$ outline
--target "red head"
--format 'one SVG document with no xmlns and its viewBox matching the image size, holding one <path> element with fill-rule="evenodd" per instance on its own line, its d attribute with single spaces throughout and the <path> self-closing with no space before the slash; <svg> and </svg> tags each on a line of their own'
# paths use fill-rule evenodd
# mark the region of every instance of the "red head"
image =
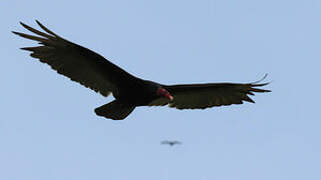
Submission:
<svg viewBox="0 0 321 180">
<path fill-rule="evenodd" d="M 157 95 L 165 98 L 169 99 L 170 101 L 174 99 L 169 92 L 165 89 L 160 87 L 159 89 L 158 87 L 157 94 Z"/>
</svg>

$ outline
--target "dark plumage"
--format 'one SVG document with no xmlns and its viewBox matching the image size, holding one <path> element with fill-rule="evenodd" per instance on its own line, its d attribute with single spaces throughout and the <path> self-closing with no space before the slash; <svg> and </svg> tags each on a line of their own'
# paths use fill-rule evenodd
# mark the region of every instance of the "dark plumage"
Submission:
<svg viewBox="0 0 321 180">
<path fill-rule="evenodd" d="M 162 141 L 161 144 L 170 145 L 171 146 L 183 144 L 179 141 L 172 141 L 164 140 L 166 141 Z"/>
<path fill-rule="evenodd" d="M 32 47 L 25 47 L 21 49 L 31 52 L 31 56 L 38 59 L 42 62 L 48 64 L 53 69 L 59 73 L 107 97 L 111 92 L 116 100 L 95 109 L 97 115 L 116 120 L 121 120 L 125 118 L 138 106 L 159 106 L 168 105 L 180 109 L 202 109 L 217 106 L 236 104 L 241 104 L 245 101 L 255 103 L 248 95 L 253 95 L 254 92 L 269 92 L 271 91 L 257 88 L 269 84 L 257 82 L 241 84 L 239 83 L 220 83 L 198 84 L 174 85 L 164 85 L 154 82 L 145 80 L 135 77 L 109 61 L 100 55 L 86 48 L 71 42 L 61 37 L 54 33 L 37 21 L 37 23 L 46 33 L 37 30 L 28 26 L 23 23 L 20 25 L 39 36 L 30 35 L 18 32 L 13 33 L 25 38 L 39 42 L 40 46 Z"/>
</svg>

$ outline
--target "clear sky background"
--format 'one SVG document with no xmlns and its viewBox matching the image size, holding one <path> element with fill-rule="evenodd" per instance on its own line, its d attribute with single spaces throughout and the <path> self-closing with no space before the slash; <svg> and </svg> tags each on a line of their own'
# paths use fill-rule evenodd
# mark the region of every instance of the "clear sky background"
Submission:
<svg viewBox="0 0 321 180">
<path fill-rule="evenodd" d="M 1 25 L 0 32 L 1 55 L 0 66 L 1 97 L 0 102 L 0 180 L 83 180 L 94 179 L 127 180 L 137 179 L 142 180 L 215 180 L 284 180 L 321 179 L 321 125 L 320 116 L 321 4 L 321 0 L 266 0 L 262 1 L 250 0 L 199 0 L 195 1 L 183 0 L 169 0 L 155 1 L 139 0 L 95 1 L 63 0 L 47 1 L 39 0 L 25 1 L 12 0 L 0 2 Z M 94 50 L 134 75 L 166 84 L 185 83 L 224 82 L 250 82 L 261 79 L 265 73 L 270 73 L 266 80 L 273 82 L 265 88 L 272 89 L 272 93 L 258 94 L 253 98 L 257 104 L 246 104 L 200 110 L 186 110 L 182 111 L 165 107 L 138 107 L 125 121 L 111 121 L 95 115 L 94 108 L 111 101 L 112 97 L 106 98 L 56 73 L 18 48 L 37 44 L 13 35 L 10 30 L 26 32 L 19 24 L 19 20 L 36 28 L 35 18 L 57 33 L 69 40 Z M 171 147 L 160 145 L 160 140 L 181 140 L 183 145 Z"/>
</svg>

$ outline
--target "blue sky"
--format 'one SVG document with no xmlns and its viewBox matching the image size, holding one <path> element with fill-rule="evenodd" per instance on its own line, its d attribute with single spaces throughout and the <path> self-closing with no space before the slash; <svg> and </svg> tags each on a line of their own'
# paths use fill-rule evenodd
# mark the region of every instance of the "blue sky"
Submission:
<svg viewBox="0 0 321 180">
<path fill-rule="evenodd" d="M 321 0 L 274 0 L 264 1 L 244 0 L 152 1 L 140 0 L 94 1 L 58 0 L 50 2 L 37 0 L 31 1 L 10 0 L 1 2 L 0 13 L 2 18 L 0 32 L 2 49 L 0 79 L 1 83 L 0 158 L 0 179 L 11 180 L 51 180 L 62 179 L 75 180 L 98 179 L 124 180 L 135 179 L 172 180 L 177 179 L 192 180 L 196 179 L 205 180 L 219 179 L 224 180 L 282 180 L 286 179 L 297 180 L 305 179 L 314 180 L 321 179 L 321 142 L 319 106 L 320 95 L 321 23 Z M 265 73 L 269 73 L 267 81 L 273 81 L 267 88 L 274 92 L 266 94 L 258 94 L 253 98 L 257 103 L 215 108 L 203 110 L 189 110 L 181 111 L 164 107 L 139 107 L 124 121 L 106 120 L 94 114 L 93 109 L 111 100 L 111 96 L 107 99 L 56 73 L 17 48 L 36 44 L 15 36 L 10 31 L 18 31 L 27 32 L 17 22 L 22 21 L 36 28 L 35 19 L 37 19 L 56 33 L 69 40 L 94 50 L 136 76 L 166 84 L 214 82 L 250 82 L 260 79 Z M 181 146 L 168 147 L 160 145 L 160 141 L 167 139 L 183 141 Z"/>
</svg>

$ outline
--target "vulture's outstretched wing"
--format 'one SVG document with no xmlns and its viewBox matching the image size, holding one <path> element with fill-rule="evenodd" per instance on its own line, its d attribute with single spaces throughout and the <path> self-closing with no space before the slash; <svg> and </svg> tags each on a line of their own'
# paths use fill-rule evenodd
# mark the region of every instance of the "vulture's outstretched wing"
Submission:
<svg viewBox="0 0 321 180">
<path fill-rule="evenodd" d="M 215 106 L 221 106 L 235 104 L 241 104 L 245 101 L 253 103 L 255 102 L 247 95 L 254 95 L 254 92 L 270 92 L 270 90 L 266 90 L 257 88 L 256 87 L 264 86 L 269 83 L 264 83 L 260 84 L 256 82 L 254 83 L 241 84 L 231 83 L 220 83 L 198 84 L 175 85 L 171 86 L 164 86 L 170 93 L 174 98 L 172 101 L 170 101 L 164 98 L 160 98 L 153 101 L 148 106 L 162 106 L 168 104 L 170 107 L 174 107 L 178 109 L 203 109 Z"/>
<path fill-rule="evenodd" d="M 118 86 L 122 86 L 122 83 L 127 83 L 134 79 L 134 77 L 98 54 L 88 49 L 64 39 L 51 31 L 41 24 L 40 22 L 36 21 L 37 23 L 46 33 L 37 30 L 28 26 L 23 23 L 20 25 L 39 36 L 30 35 L 18 32 L 13 32 L 13 33 L 25 38 L 39 42 L 42 46 L 20 48 L 24 50 L 31 51 L 31 56 L 40 60 L 40 61 L 49 65 L 60 74 L 64 75 L 77 82 L 95 91 L 100 93 L 104 96 L 108 96 L 112 92 L 116 91 Z"/>
</svg>

